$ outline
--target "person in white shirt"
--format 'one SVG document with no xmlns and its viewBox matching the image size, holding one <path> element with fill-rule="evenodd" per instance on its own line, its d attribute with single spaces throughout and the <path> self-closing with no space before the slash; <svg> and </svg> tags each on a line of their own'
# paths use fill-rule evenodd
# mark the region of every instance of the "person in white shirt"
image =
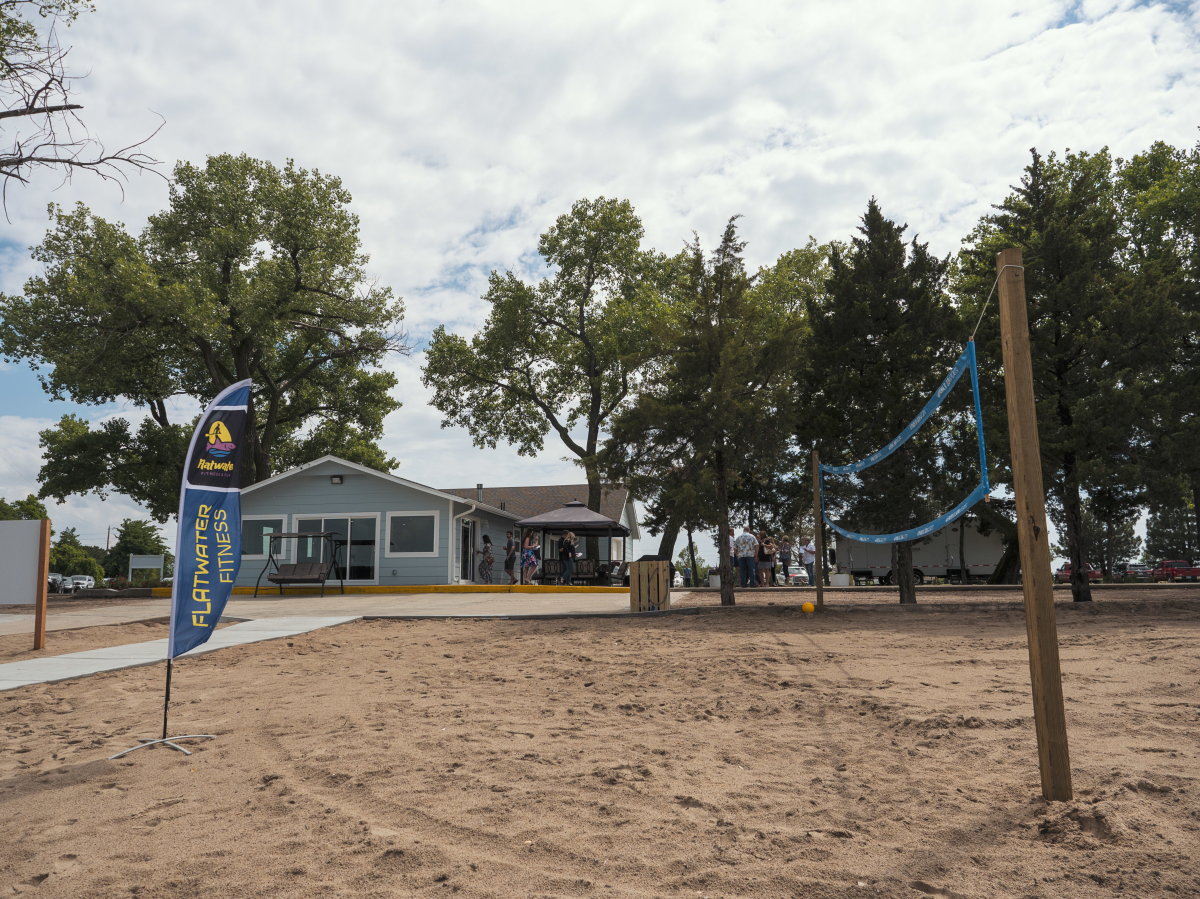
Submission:
<svg viewBox="0 0 1200 899">
<path fill-rule="evenodd" d="M 805 536 L 801 536 L 799 540 L 802 557 L 802 561 L 808 576 L 809 586 L 815 586 L 814 568 L 817 554 L 817 550 L 811 537 Z"/>
<path fill-rule="evenodd" d="M 742 587 L 756 586 L 758 581 L 757 572 L 757 554 L 759 542 L 747 524 L 743 533 L 736 538 L 740 582 Z"/>
</svg>

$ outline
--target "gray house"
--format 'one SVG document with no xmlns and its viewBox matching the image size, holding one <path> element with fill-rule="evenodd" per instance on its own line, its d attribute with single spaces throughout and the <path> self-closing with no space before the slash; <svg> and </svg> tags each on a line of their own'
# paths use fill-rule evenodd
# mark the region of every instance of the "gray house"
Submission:
<svg viewBox="0 0 1200 899">
<path fill-rule="evenodd" d="M 475 549 L 486 533 L 496 547 L 495 583 L 504 582 L 502 552 L 505 534 L 521 516 L 483 502 L 438 490 L 332 456 L 326 456 L 242 489 L 242 563 L 236 586 L 253 586 L 267 564 L 269 532 L 332 532 L 349 545 L 338 550 L 337 565 L 344 567 L 347 585 L 388 586 L 473 583 L 476 571 Z M 312 537 L 277 540 L 275 555 L 280 562 L 323 562 L 328 551 L 324 541 Z M 271 589 L 264 576 L 262 586 Z"/>
</svg>

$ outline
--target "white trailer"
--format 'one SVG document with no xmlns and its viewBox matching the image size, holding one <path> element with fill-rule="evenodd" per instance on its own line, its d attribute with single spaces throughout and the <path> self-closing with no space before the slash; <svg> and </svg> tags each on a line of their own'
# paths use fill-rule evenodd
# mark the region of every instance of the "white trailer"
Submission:
<svg viewBox="0 0 1200 899">
<path fill-rule="evenodd" d="M 939 577 L 957 580 L 960 574 L 959 557 L 959 528 L 964 522 L 964 518 L 913 544 L 914 576 L 918 584 L 928 578 Z M 836 572 L 849 574 L 856 579 L 877 579 L 882 583 L 894 583 L 891 560 L 891 545 L 866 544 L 835 534 Z M 964 553 L 970 580 L 984 580 L 993 573 L 1003 553 L 1003 542 L 999 532 L 993 528 L 985 537 L 971 521 L 966 523 Z"/>
</svg>

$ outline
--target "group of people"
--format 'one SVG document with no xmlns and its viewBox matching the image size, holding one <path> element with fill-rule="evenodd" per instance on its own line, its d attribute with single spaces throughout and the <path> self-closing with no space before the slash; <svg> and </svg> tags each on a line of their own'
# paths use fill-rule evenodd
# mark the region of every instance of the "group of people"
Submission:
<svg viewBox="0 0 1200 899">
<path fill-rule="evenodd" d="M 731 561 L 739 577 L 740 586 L 775 586 L 775 569 L 781 566 L 784 583 L 788 582 L 794 551 L 798 552 L 810 585 L 814 583 L 814 571 L 817 551 L 811 537 L 801 535 L 794 549 L 789 537 L 784 536 L 778 544 L 764 531 L 755 532 L 746 524 L 742 534 L 735 537 L 735 529 L 731 527 L 728 533 Z"/>
<path fill-rule="evenodd" d="M 521 583 L 531 583 L 539 565 L 541 548 L 538 533 L 530 527 L 525 532 L 522 542 L 518 545 L 512 531 L 507 531 L 504 552 L 504 570 L 513 586 L 518 583 L 515 571 L 519 549 L 521 566 Z M 567 530 L 557 541 L 557 553 L 562 565 L 561 583 L 569 587 L 572 583 L 577 545 L 578 541 L 573 532 Z M 484 584 L 492 584 L 492 572 L 495 559 L 491 540 L 488 535 L 482 535 L 483 548 L 475 551 L 480 557 L 477 571 L 479 580 Z"/>
</svg>

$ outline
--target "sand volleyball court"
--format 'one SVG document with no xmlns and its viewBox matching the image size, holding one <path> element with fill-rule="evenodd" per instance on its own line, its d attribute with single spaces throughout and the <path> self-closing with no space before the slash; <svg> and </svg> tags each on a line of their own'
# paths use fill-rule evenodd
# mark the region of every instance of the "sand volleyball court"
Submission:
<svg viewBox="0 0 1200 899">
<path fill-rule="evenodd" d="M 1200 617 L 1194 608 L 1098 603 L 1058 614 L 1076 801 L 1050 804 L 1040 799 L 1022 615 L 1015 612 L 899 612 L 883 608 L 810 617 L 780 606 L 647 619 L 544 621 L 364 621 L 178 661 L 173 688 L 172 733 L 216 733 L 188 758 L 161 747 L 106 761 L 161 725 L 162 665 L 0 693 L 0 816 L 0 894 L 45 897 L 455 896 L 476 897 L 1200 896 L 1200 761 Z"/>
</svg>

